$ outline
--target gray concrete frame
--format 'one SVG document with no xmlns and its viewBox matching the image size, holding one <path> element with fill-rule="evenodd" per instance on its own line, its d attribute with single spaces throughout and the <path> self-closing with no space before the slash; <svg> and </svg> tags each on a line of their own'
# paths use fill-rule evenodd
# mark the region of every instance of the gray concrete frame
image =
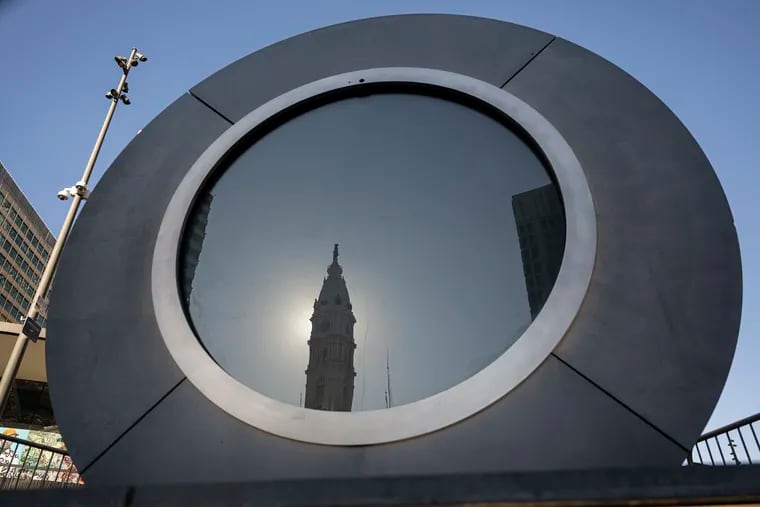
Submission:
<svg viewBox="0 0 760 507">
<path fill-rule="evenodd" d="M 75 226 L 61 262 L 49 312 L 48 375 L 56 417 L 73 458 L 90 484 L 238 481 L 303 478 L 329 478 L 637 466 L 680 464 L 708 420 L 727 376 L 736 341 L 741 309 L 741 268 L 737 238 L 728 204 L 711 166 L 693 138 L 666 106 L 633 78 L 600 57 L 566 41 L 532 29 L 487 19 L 442 15 L 410 15 L 369 19 L 323 28 L 262 49 L 218 71 L 167 108 L 127 146 L 98 184 Z M 166 348 L 153 303 L 153 256 L 164 215 L 183 180 L 201 155 L 234 124 L 267 102 L 306 84 L 345 73 L 381 67 L 414 67 L 455 73 L 498 86 L 536 111 L 563 137 L 579 161 L 593 200 L 597 245 L 588 291 L 567 332 L 545 361 L 506 395 L 475 414 L 436 432 L 380 445 L 318 445 L 276 436 L 238 420 L 208 400 L 184 374 Z"/>
</svg>

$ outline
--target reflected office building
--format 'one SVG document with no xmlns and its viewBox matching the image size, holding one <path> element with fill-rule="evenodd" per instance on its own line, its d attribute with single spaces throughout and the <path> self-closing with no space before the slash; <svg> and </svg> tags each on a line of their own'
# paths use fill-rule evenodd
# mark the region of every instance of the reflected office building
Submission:
<svg viewBox="0 0 760 507">
<path fill-rule="evenodd" d="M 356 374 L 354 367 L 354 353 L 356 346 L 353 335 L 354 326 L 356 322 L 345 281 L 342 275 L 343 271 L 338 262 L 338 245 L 334 244 L 333 260 L 327 270 L 328 275 L 324 280 L 318 299 L 314 301 L 309 342 L 309 362 L 305 373 L 307 377 L 306 384 L 305 408 L 334 411 L 351 411 L 354 392 L 354 381 Z"/>
<path fill-rule="evenodd" d="M 188 219 L 182 252 L 183 258 L 182 280 L 180 284 L 181 288 L 183 301 L 186 305 L 189 304 L 193 282 L 206 235 L 206 230 L 211 209 L 211 204 L 214 197 L 211 192 L 206 192 L 200 198 L 197 204 L 196 212 L 190 215 Z"/>
<path fill-rule="evenodd" d="M 562 204 L 556 186 L 550 184 L 512 196 L 512 205 L 518 234 L 529 305 L 532 319 L 537 316 L 551 292 L 559 271 L 564 251 L 565 233 L 565 221 Z"/>
</svg>

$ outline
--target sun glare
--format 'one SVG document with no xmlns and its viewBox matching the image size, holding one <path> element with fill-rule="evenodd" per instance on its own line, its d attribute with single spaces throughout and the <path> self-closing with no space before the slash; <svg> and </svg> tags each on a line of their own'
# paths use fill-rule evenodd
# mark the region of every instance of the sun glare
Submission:
<svg viewBox="0 0 760 507">
<path fill-rule="evenodd" d="M 296 314 L 297 315 L 294 319 L 293 326 L 294 330 L 298 333 L 298 335 L 303 337 L 304 340 L 307 340 L 311 331 L 311 325 L 310 318 L 312 313 L 311 309 L 306 311 L 302 311 Z"/>
</svg>

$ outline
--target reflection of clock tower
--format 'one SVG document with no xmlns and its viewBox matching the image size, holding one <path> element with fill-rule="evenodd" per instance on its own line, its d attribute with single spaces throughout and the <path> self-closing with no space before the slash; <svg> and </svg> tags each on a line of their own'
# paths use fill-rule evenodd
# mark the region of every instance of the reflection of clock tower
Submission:
<svg viewBox="0 0 760 507">
<path fill-rule="evenodd" d="M 355 374 L 353 359 L 356 346 L 353 336 L 353 328 L 356 321 L 352 309 L 345 281 L 342 275 L 343 270 L 338 263 L 338 245 L 335 244 L 333 254 L 333 263 L 327 268 L 328 275 L 324 280 L 318 299 L 314 303 L 314 310 L 311 318 L 312 328 L 309 341 L 310 356 L 306 374 L 305 408 L 335 411 L 350 411 L 352 407 Z"/>
</svg>

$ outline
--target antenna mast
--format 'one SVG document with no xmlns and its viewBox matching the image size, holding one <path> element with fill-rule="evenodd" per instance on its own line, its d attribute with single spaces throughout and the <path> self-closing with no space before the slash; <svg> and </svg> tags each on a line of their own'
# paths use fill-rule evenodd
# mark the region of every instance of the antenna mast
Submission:
<svg viewBox="0 0 760 507">
<path fill-rule="evenodd" d="M 362 354 L 361 377 L 361 400 L 360 404 L 362 411 L 364 408 L 365 391 L 366 383 L 366 360 L 367 340 L 368 336 L 369 320 L 367 320 L 364 337 Z"/>
<path fill-rule="evenodd" d="M 387 378 L 386 401 L 386 408 L 392 408 L 392 400 L 391 383 L 390 376 L 389 355 L 389 351 L 386 347 L 386 368 Z"/>
</svg>

